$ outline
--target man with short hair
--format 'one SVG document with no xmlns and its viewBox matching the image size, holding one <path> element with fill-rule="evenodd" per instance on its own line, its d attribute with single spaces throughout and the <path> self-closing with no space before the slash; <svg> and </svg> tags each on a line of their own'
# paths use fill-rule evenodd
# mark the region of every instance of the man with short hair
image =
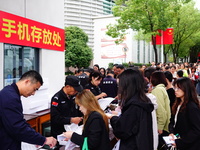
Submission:
<svg viewBox="0 0 200 150">
<path fill-rule="evenodd" d="M 112 70 L 114 73 L 114 78 L 116 78 L 118 74 L 116 66 L 117 68 L 118 64 L 114 64 Z"/>
<path fill-rule="evenodd" d="M 173 82 L 172 84 L 173 80 L 173 76 L 171 72 L 167 71 L 165 71 L 164 74 L 166 78 L 167 84 L 166 89 L 170 102 L 170 107 L 172 110 L 172 107 L 176 99 L 175 91 L 173 87 Z"/>
<path fill-rule="evenodd" d="M 85 70 L 81 69 L 83 70 L 82 73 L 77 76 L 79 78 L 80 82 L 80 83 L 84 89 L 85 85 L 87 85 L 89 81 L 89 76 L 86 74 L 87 70 L 88 69 L 83 69 Z"/>
<path fill-rule="evenodd" d="M 56 139 L 52 137 L 48 137 L 46 138 L 37 132 L 28 124 L 24 118 L 23 114 L 23 110 L 21 101 L 20 96 L 28 97 L 35 94 L 36 91 L 42 86 L 43 82 L 41 75 L 37 72 L 33 70 L 32 70 L 23 74 L 19 81 L 16 83 L 14 83 L 3 88 L 0 92 L 0 144 L 1 150 L 21 150 L 21 142 L 24 142 L 37 145 L 42 145 L 46 144 L 50 146 L 52 148 L 54 147 L 56 143 Z"/>
<path fill-rule="evenodd" d="M 178 70 L 177 73 L 177 79 L 180 78 L 182 78 L 184 73 L 183 70 Z"/>
<path fill-rule="evenodd" d="M 121 65 L 117 65 L 116 69 L 117 67 L 117 75 L 121 74 L 125 69 L 125 67 L 124 66 L 120 64 Z"/>
<path fill-rule="evenodd" d="M 79 78 L 77 76 L 69 75 L 68 77 L 67 75 L 65 82 L 65 86 L 52 97 L 51 102 L 51 112 L 50 110 L 51 118 L 51 133 L 54 138 L 57 138 L 57 135 L 59 135 L 66 131 L 65 130 L 64 125 L 73 123 L 78 124 L 82 121 L 82 117 L 83 115 L 79 110 L 78 104 L 77 106 L 75 103 L 75 95 L 83 90 L 82 86 L 81 86 Z M 55 149 L 59 149 L 59 144 L 57 144 L 57 148 Z"/>
</svg>

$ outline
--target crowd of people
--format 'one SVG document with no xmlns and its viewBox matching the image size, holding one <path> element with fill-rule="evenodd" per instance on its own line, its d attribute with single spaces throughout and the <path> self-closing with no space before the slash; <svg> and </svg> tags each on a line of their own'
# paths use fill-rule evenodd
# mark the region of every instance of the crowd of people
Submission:
<svg viewBox="0 0 200 150">
<path fill-rule="evenodd" d="M 109 150 L 113 149 L 118 150 L 167 150 L 168 146 L 163 139 L 164 136 L 170 136 L 173 142 L 171 146 L 179 150 L 197 150 L 200 146 L 200 102 L 198 98 L 200 94 L 200 63 L 195 63 L 191 64 L 187 63 L 177 64 L 172 63 L 164 64 L 152 62 L 152 65 L 148 67 L 145 65 L 138 67 L 131 66 L 127 68 L 120 64 L 114 64 L 112 68 L 105 69 L 96 64 L 92 68 L 78 69 L 75 74 L 66 76 L 64 86 L 52 97 L 50 110 L 51 118 L 51 131 L 52 137 L 45 138 L 34 131 L 24 120 L 21 108 L 20 95 L 26 96 L 34 95 L 36 90 L 43 84 L 42 77 L 36 72 L 39 79 L 30 71 L 24 74 L 18 82 L 4 88 L 0 93 L 0 137 L 6 136 L 7 140 L 1 142 L 5 150 L 10 149 L 14 146 L 20 147 L 20 142 L 22 141 L 38 145 L 42 145 L 46 144 L 58 150 L 61 146 L 56 139 L 58 135 L 63 134 L 66 141 L 70 140 L 74 143 L 82 148 L 86 137 L 89 150 Z M 111 96 L 114 100 L 110 103 L 118 104 L 117 108 L 107 113 L 99 106 L 98 100 Z M 83 126 L 82 135 L 72 131 L 65 131 L 64 125 L 73 123 Z M 109 136 L 109 123 L 115 137 L 111 142 Z M 11 115 L 15 116 L 15 119 L 11 119 Z"/>
<path fill-rule="evenodd" d="M 76 76 L 80 79 L 83 89 L 87 89 L 95 96 L 96 100 L 107 97 L 112 97 L 116 99 L 121 110 L 121 114 L 117 113 L 113 111 L 111 116 L 107 116 L 110 120 L 114 135 L 119 142 L 119 149 L 125 150 L 132 149 L 160 149 L 158 150 L 167 149 L 167 147 L 163 139 L 163 136 L 173 135 L 178 133 L 173 133 L 171 127 L 169 127 L 173 120 L 173 111 L 176 112 L 177 110 L 174 106 L 178 97 L 179 91 L 184 89 L 176 90 L 175 85 L 178 81 L 186 77 L 192 84 L 187 86 L 192 86 L 195 90 L 190 91 L 197 97 L 198 93 L 198 82 L 200 69 L 199 64 L 190 64 L 186 63 L 178 64 L 171 63 L 167 64 L 160 64 L 162 63 L 155 64 L 153 61 L 151 66 L 142 65 L 140 68 L 132 66 L 127 68 L 120 64 L 114 64 L 112 69 L 100 68 L 98 64 L 94 64 L 93 68 L 82 69 L 78 70 Z M 180 132 L 179 134 L 183 139 L 174 140 L 176 141 L 174 145 L 179 149 L 184 149 L 183 147 L 187 147 L 186 149 L 190 149 L 191 145 L 200 142 L 196 139 L 189 143 L 184 139 L 184 135 Z M 199 138 L 200 134 L 196 128 L 193 132 L 193 123 L 189 118 L 185 118 L 189 123 L 190 129 L 183 129 L 188 130 L 187 137 L 190 132 L 197 133 Z M 196 118 L 200 115 L 199 103 L 196 102 L 197 107 Z M 74 133 L 69 135 L 66 133 L 66 137 L 70 140 Z M 180 145 L 176 144 L 179 140 L 183 140 Z M 191 96 L 188 101 L 193 101 Z M 83 144 L 83 136 L 82 141 L 78 145 Z M 196 125 L 200 125 L 200 123 L 196 123 Z M 91 149 L 95 149 L 94 147 L 90 147 Z M 187 88 L 192 89 L 192 87 Z"/>
</svg>

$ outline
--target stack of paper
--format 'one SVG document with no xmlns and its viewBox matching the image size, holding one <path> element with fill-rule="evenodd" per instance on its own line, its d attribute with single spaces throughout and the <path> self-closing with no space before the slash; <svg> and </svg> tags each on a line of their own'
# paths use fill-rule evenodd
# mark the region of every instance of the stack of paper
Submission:
<svg viewBox="0 0 200 150">
<path fill-rule="evenodd" d="M 165 142 L 168 147 L 171 146 L 172 146 L 173 142 L 174 143 L 176 142 L 174 141 L 176 139 L 178 138 L 175 136 L 174 136 L 174 140 L 173 140 L 173 139 L 172 136 L 163 136 L 163 138 Z"/>
<path fill-rule="evenodd" d="M 100 99 L 98 100 L 100 107 L 103 109 L 101 110 L 105 110 L 114 99 L 114 98 L 109 97 L 107 98 Z"/>
</svg>

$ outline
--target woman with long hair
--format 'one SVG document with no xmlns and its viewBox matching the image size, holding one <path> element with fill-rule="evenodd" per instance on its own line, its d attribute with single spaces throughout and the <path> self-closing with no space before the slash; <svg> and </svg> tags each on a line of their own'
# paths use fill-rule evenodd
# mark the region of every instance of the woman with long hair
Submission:
<svg viewBox="0 0 200 150">
<path fill-rule="evenodd" d="M 99 70 L 100 74 L 101 72 L 102 78 L 104 78 L 106 77 L 106 69 L 103 67 L 102 66 Z"/>
<path fill-rule="evenodd" d="M 76 104 L 80 106 L 80 111 L 84 114 L 83 125 L 84 125 L 82 135 L 80 135 L 74 132 L 70 131 L 65 132 L 64 135 L 67 139 L 68 140 L 69 139 L 74 143 L 80 146 L 81 147 L 83 146 L 84 138 L 87 137 L 88 139 L 88 148 L 91 150 L 111 150 L 110 142 L 109 137 L 109 132 L 108 121 L 107 117 L 102 109 L 101 109 L 99 104 L 97 100 L 93 94 L 88 90 L 83 90 L 82 92 L 77 95 L 75 100 Z"/>
<path fill-rule="evenodd" d="M 174 83 L 174 86 L 176 98 L 177 98 L 172 108 L 172 116 L 170 120 L 170 122 L 169 129 L 172 137 L 174 137 L 174 135 L 178 135 L 181 137 L 177 139 L 176 138 L 174 145 L 177 149 L 182 150 L 195 150 L 199 149 L 200 145 L 200 103 L 197 97 L 197 95 L 194 84 L 192 82 L 189 78 L 185 77 L 177 79 Z"/>
<path fill-rule="evenodd" d="M 122 110 L 122 112 L 120 116 L 111 116 L 110 122 L 113 129 L 113 132 L 116 137 L 116 138 L 120 139 L 120 144 L 119 149 L 122 150 L 153 150 L 153 139 L 152 118 L 151 113 L 154 109 L 153 105 L 150 101 L 150 100 L 146 95 L 144 90 L 146 85 L 144 81 L 144 79 L 140 71 L 139 70 L 127 69 L 118 76 L 119 80 L 119 91 L 118 95 L 120 100 L 120 106 Z"/>
</svg>

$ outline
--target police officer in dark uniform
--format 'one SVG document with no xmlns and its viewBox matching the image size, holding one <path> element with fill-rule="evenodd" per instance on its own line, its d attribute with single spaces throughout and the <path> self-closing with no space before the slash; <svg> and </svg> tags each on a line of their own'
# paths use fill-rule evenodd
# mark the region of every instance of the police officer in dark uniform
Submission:
<svg viewBox="0 0 200 150">
<path fill-rule="evenodd" d="M 100 72 L 98 71 L 93 71 L 92 73 L 91 71 L 89 78 L 89 82 L 84 88 L 89 90 L 94 94 L 97 99 L 99 99 L 107 96 L 107 94 L 101 91 L 100 86 L 99 88 L 99 84 L 100 84 L 102 80 L 102 76 Z"/>
<path fill-rule="evenodd" d="M 118 87 L 116 79 L 114 79 L 114 71 L 110 70 L 107 71 L 107 75 L 103 80 L 101 85 L 101 89 L 103 93 L 104 91 L 107 95 L 107 97 L 111 97 L 115 98 L 117 95 Z"/>
<path fill-rule="evenodd" d="M 83 115 L 79 110 L 78 106 L 75 103 L 75 95 L 83 90 L 82 86 L 80 85 L 80 81 L 77 76 L 70 75 L 68 77 L 67 75 L 65 82 L 65 86 L 58 92 L 52 97 L 51 102 L 51 113 L 50 111 L 51 117 L 51 133 L 53 137 L 57 138 L 57 135 L 59 135 L 66 131 L 65 130 L 64 125 L 73 123 L 78 124 L 82 121 L 82 117 Z M 57 149 L 60 147 L 57 143 Z"/>
<path fill-rule="evenodd" d="M 84 69 L 81 69 L 82 74 L 81 72 L 81 74 L 77 76 L 80 80 L 80 83 L 83 87 L 84 89 L 85 85 L 87 85 L 89 81 L 89 77 L 84 71 Z"/>
</svg>

